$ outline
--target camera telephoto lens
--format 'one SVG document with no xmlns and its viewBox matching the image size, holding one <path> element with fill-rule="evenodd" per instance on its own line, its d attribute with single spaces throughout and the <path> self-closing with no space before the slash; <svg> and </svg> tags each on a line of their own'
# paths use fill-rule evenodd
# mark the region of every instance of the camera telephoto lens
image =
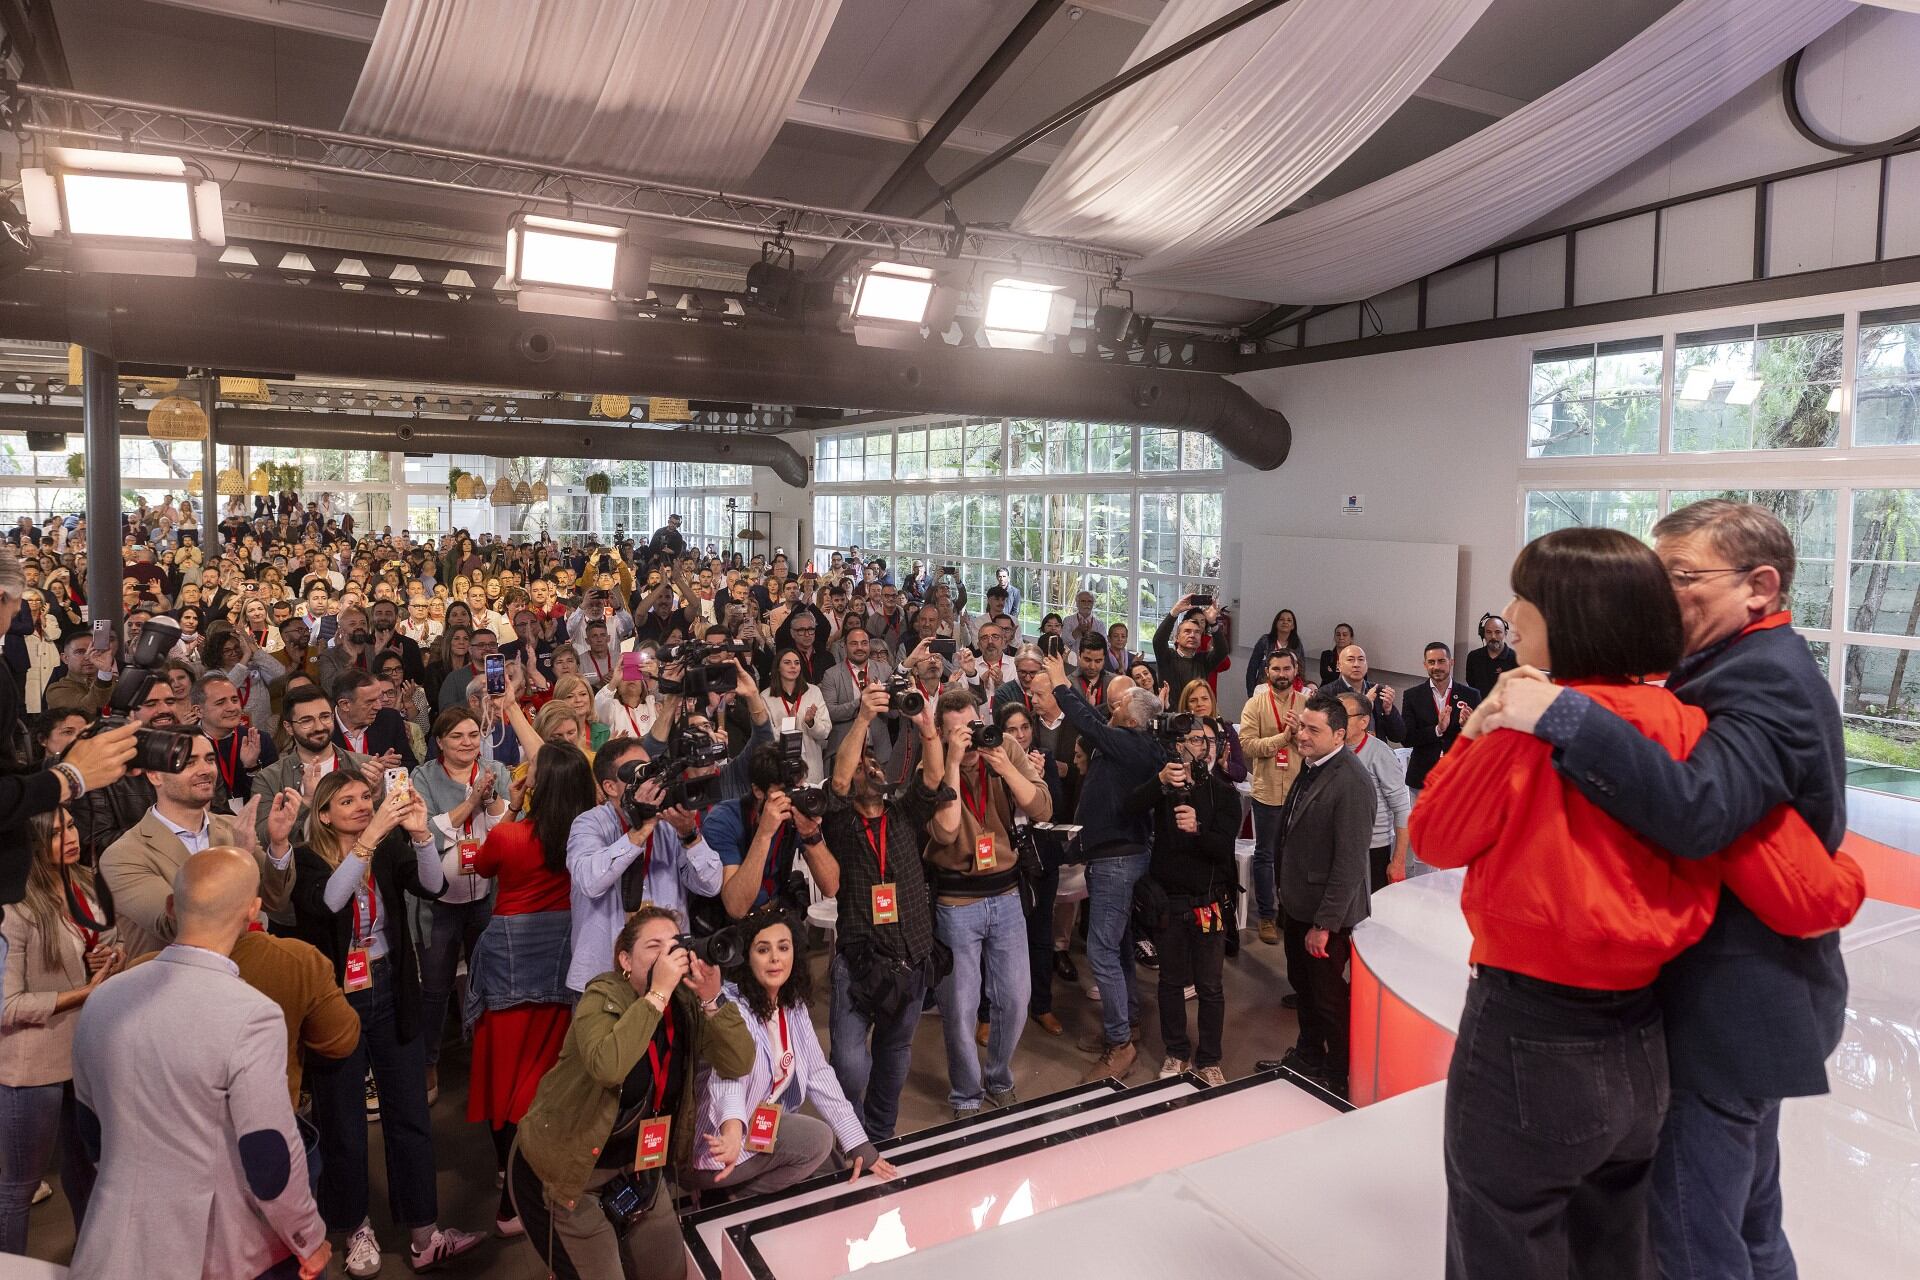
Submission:
<svg viewBox="0 0 1920 1280">
<path fill-rule="evenodd" d="M 1004 740 L 1004 729 L 997 724 L 977 723 L 970 727 L 970 738 L 972 747 L 977 750 L 994 748 L 1001 746 Z"/>
</svg>

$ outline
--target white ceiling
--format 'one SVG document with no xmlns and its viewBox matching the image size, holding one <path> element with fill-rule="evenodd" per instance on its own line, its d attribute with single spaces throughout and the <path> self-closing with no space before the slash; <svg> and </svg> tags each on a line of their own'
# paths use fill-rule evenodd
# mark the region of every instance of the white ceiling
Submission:
<svg viewBox="0 0 1920 1280">
<path fill-rule="evenodd" d="M 324 128 L 340 128 L 377 26 L 383 0 L 91 0 L 54 9 L 75 89 Z M 837 207 L 862 207 L 1028 9 L 1031 0 L 841 0 L 838 15 L 783 127 L 741 188 L 746 193 Z M 1495 0 L 1488 12 L 1408 104 L 1299 203 L 1310 204 L 1372 181 L 1452 144 L 1599 61 L 1680 0 Z M 947 180 L 1011 136 L 1117 74 L 1160 9 L 1161 0 L 1085 0 L 1061 9 L 984 98 L 929 167 L 936 180 Z M 278 216 L 384 219 L 472 234 L 498 224 L 498 211 L 358 184 L 288 178 L 228 192 Z M 960 217 L 975 224 L 1010 222 L 1068 135 L 1064 129 L 957 196 Z M 745 261 L 752 249 L 675 236 L 659 253 Z"/>
</svg>

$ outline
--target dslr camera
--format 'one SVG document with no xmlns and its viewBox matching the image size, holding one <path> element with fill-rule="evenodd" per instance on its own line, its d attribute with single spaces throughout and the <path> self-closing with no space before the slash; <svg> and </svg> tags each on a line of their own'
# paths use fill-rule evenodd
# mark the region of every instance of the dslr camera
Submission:
<svg viewBox="0 0 1920 1280">
<path fill-rule="evenodd" d="M 925 697 L 905 671 L 895 670 L 883 685 L 888 695 L 888 711 L 910 717 L 919 715 L 925 706 Z"/>
<path fill-rule="evenodd" d="M 691 771 L 724 763 L 727 758 L 726 742 L 707 730 L 694 724 L 675 727 L 668 739 L 668 751 L 661 756 L 648 761 L 632 760 L 620 766 L 617 777 L 627 786 L 621 804 L 627 821 L 635 827 L 654 818 L 665 808 L 701 809 L 711 805 L 714 776 L 689 777 Z M 664 794 L 657 804 L 640 801 L 637 792 L 650 780 L 663 786 Z"/>
<path fill-rule="evenodd" d="M 975 750 L 989 749 L 1001 746 L 1004 741 L 1004 729 L 999 724 L 990 722 L 975 722 L 970 727 L 970 745 Z"/>
<path fill-rule="evenodd" d="M 711 966 L 724 969 L 736 966 L 744 959 L 745 952 L 742 934 L 738 927 L 729 925 L 702 936 L 687 934 L 677 935 L 673 944 L 686 950 L 696 959 Z"/>
<path fill-rule="evenodd" d="M 127 724 L 155 682 L 165 679 L 161 666 L 182 632 L 172 619 L 152 617 L 143 625 L 139 638 L 128 652 L 125 664 L 111 694 L 107 711 L 80 736 L 87 737 Z M 141 726 L 135 730 L 136 751 L 128 767 L 155 773 L 180 773 L 192 762 L 194 731 L 178 728 Z"/>
<path fill-rule="evenodd" d="M 791 727 L 793 722 L 789 719 L 785 728 L 777 734 L 775 744 L 781 764 L 782 786 L 795 810 L 817 823 L 827 811 L 827 793 L 824 787 L 806 785 L 807 770 L 802 753 L 802 738 L 800 733 Z"/>
</svg>

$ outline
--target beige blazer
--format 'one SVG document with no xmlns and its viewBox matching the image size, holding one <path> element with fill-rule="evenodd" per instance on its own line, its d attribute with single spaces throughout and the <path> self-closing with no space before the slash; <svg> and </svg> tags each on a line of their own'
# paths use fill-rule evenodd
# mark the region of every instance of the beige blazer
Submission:
<svg viewBox="0 0 1920 1280">
<path fill-rule="evenodd" d="M 53 921 L 58 940 L 55 964 L 48 964 L 42 948 L 43 929 L 41 920 L 17 903 L 6 910 L 0 929 L 7 942 L 3 1002 L 0 1006 L 0 1085 L 23 1087 L 57 1084 L 72 1079 L 71 1051 L 74 1028 L 83 1005 L 55 1013 L 54 1006 L 60 993 L 86 984 L 89 978 L 85 962 L 85 946 L 78 931 Z M 110 930 L 102 940 L 113 941 L 116 935 Z"/>
<path fill-rule="evenodd" d="M 107 848 L 101 856 L 99 871 L 114 902 L 120 938 L 131 957 L 162 949 L 173 940 L 176 925 L 166 909 L 174 877 L 189 855 L 181 840 L 150 811 L 142 820 Z M 265 912 L 284 910 L 289 901 L 294 878 L 293 858 L 289 849 L 285 868 L 276 868 L 263 850 L 255 854 L 261 869 L 261 895 Z M 238 818 L 216 813 L 211 815 L 210 844 L 246 847 L 252 836 L 242 832 Z"/>
</svg>

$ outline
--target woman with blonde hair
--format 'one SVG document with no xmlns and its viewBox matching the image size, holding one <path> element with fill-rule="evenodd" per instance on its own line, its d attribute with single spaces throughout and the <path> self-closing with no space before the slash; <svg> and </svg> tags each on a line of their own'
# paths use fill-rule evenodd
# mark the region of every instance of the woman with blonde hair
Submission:
<svg viewBox="0 0 1920 1280">
<path fill-rule="evenodd" d="M 558 704 L 570 707 L 587 721 L 589 730 L 588 753 L 591 758 L 610 736 L 611 728 L 593 717 L 594 696 L 591 686 L 576 670 L 573 674 L 559 674 L 553 685 L 550 706 Z M 569 649 L 556 650 L 556 656 L 562 652 L 573 652 Z"/>
<path fill-rule="evenodd" d="M 1238 724 L 1220 720 L 1215 692 L 1206 681 L 1197 679 L 1190 682 L 1180 691 L 1176 710 L 1206 719 L 1215 725 L 1219 740 L 1214 768 L 1227 780 L 1236 784 L 1246 780 L 1248 769 L 1239 743 Z"/>
<path fill-rule="evenodd" d="M 437 901 L 447 885 L 426 805 L 415 789 L 393 790 L 377 805 L 365 779 L 338 770 L 320 779 L 312 794 L 306 843 L 295 850 L 294 934 L 326 955 L 363 1028 L 359 1046 L 343 1059 L 313 1061 L 307 1070 L 322 1155 L 318 1205 L 330 1231 L 350 1233 L 345 1262 L 349 1274 L 363 1276 L 378 1270 L 380 1248 L 368 1215 L 369 1183 L 365 1077 L 371 1068 L 378 1094 L 391 1218 L 409 1231 L 416 1271 L 469 1251 L 482 1237 L 438 1226 L 437 1186 L 429 1111 L 421 984 L 406 895 Z"/>
</svg>

